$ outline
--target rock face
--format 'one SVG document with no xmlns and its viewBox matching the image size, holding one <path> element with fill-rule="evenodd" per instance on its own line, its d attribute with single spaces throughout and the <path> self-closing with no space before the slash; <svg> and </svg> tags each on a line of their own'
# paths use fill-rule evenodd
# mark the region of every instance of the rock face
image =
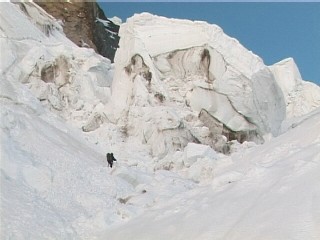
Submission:
<svg viewBox="0 0 320 240">
<path fill-rule="evenodd" d="M 109 58 L 113 63 L 116 50 L 118 48 L 119 38 L 118 34 L 119 30 L 119 25 L 118 25 L 111 20 L 105 17 L 104 13 L 103 12 L 96 3 L 95 6 L 97 6 L 97 10 L 98 16 L 95 21 L 94 23 L 93 34 L 93 41 L 95 44 L 97 48 L 98 53 L 108 58 Z"/>
<path fill-rule="evenodd" d="M 120 27 L 107 18 L 96 2 L 77 1 L 57 2 L 34 1 L 55 18 L 60 20 L 63 24 L 63 29 L 67 37 L 73 42 L 79 46 L 92 48 L 103 56 L 109 58 L 113 63 L 115 52 L 119 41 L 118 32 Z"/>
</svg>

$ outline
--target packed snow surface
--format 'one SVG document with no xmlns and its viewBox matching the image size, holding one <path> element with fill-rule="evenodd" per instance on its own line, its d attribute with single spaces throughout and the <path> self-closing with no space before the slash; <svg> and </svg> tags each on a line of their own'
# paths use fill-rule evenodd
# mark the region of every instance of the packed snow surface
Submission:
<svg viewBox="0 0 320 240">
<path fill-rule="evenodd" d="M 260 58 L 248 51 L 235 40 L 225 35 L 219 27 L 202 22 L 168 19 L 147 14 L 136 15 L 120 26 L 121 41 L 114 66 L 109 60 L 98 55 L 91 49 L 77 47 L 64 36 L 60 23 L 30 1 L 22 4 L 4 3 L 0 4 L 0 39 L 1 53 L 0 70 L 1 204 L 1 239 L 200 239 L 301 239 L 315 240 L 320 238 L 320 91 L 317 85 L 303 81 L 293 59 L 288 59 L 269 67 L 265 66 Z M 250 133 L 255 141 L 255 133 L 263 135 L 264 145 L 246 141 L 241 144 L 235 140 L 227 142 L 227 137 L 221 133 L 238 134 Z M 106 152 L 113 152 L 117 161 L 112 168 L 107 167 Z M 217 152 L 228 145 L 228 155 Z M 265 114 L 275 111 L 270 117 Z"/>
<path fill-rule="evenodd" d="M 319 239 L 320 235 L 320 185 L 320 113 L 319 111 L 301 125 L 263 145 L 240 150 L 228 157 L 221 157 L 215 160 L 211 166 L 212 176 L 210 183 L 204 187 L 200 187 L 178 194 L 174 192 L 168 200 L 158 204 L 147 212 L 126 223 L 114 227 L 104 233 L 102 239 L 198 239 Z M 195 164 L 199 164 L 202 169 L 209 167 L 210 161 L 204 161 L 200 158 Z"/>
</svg>

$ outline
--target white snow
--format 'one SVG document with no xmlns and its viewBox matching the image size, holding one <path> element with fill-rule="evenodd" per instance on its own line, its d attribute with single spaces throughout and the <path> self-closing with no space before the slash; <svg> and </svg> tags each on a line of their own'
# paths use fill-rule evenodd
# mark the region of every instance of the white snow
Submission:
<svg viewBox="0 0 320 240">
<path fill-rule="evenodd" d="M 14 3 L 2 3 L 0 7 L 0 31 L 1 41 L 0 82 L 1 192 L 0 197 L 1 239 L 185 239 L 320 239 L 320 128 L 319 87 L 302 80 L 297 68 L 291 58 L 267 68 L 260 58 L 247 51 L 237 41 L 226 36 L 219 27 L 200 22 L 168 19 L 147 14 L 137 15 L 120 26 L 121 40 L 114 65 L 90 49 L 80 48 L 67 39 L 56 21 L 33 3 L 23 3 L 29 17 Z M 227 142 L 222 125 L 209 117 L 209 113 L 228 126 L 238 130 L 257 130 L 267 134 L 263 145 L 245 141 L 241 144 L 236 141 Z M 112 169 L 108 167 L 105 154 L 112 151 L 117 159 Z M 212 144 L 217 147 L 230 147 L 228 156 L 211 148 Z M 206 48 L 211 56 L 209 65 L 204 53 Z M 201 121 L 202 107 L 208 111 Z"/>
<path fill-rule="evenodd" d="M 128 222 L 105 231 L 100 239 L 177 239 L 319 239 L 320 213 L 320 174 L 320 112 L 294 129 L 261 146 L 241 150 L 226 158 L 218 158 L 212 168 L 212 177 L 211 184 L 178 194 L 174 192 L 169 200 L 159 203 L 149 211 Z M 208 166 L 208 161 L 202 163 L 203 166 Z"/>
<path fill-rule="evenodd" d="M 115 24 L 120 26 L 123 22 L 122 19 L 116 16 L 114 16 L 108 19 L 110 20 Z"/>
<path fill-rule="evenodd" d="M 210 159 L 214 159 L 216 158 L 216 154 L 209 146 L 205 145 L 198 144 L 192 143 L 188 143 L 184 150 L 186 156 L 185 157 L 184 163 L 186 167 L 190 167 L 193 164 L 200 158 L 208 157 Z"/>
</svg>

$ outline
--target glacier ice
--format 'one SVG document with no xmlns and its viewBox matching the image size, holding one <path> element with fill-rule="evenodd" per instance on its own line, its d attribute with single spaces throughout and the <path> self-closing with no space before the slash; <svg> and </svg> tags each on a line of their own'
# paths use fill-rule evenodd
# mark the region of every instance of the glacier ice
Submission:
<svg viewBox="0 0 320 240">
<path fill-rule="evenodd" d="M 281 89 L 283 93 L 285 99 L 286 107 L 286 117 L 289 119 L 295 117 L 299 117 L 308 113 L 314 110 L 320 106 L 320 97 L 319 86 L 311 82 L 303 81 L 297 66 L 292 58 L 288 58 L 281 61 L 269 67 L 273 73 L 277 82 Z"/>
<path fill-rule="evenodd" d="M 174 131 L 184 132 L 187 141 L 178 141 L 183 148 L 188 141 L 202 142 L 191 133 L 195 125 L 201 123 L 201 119 L 197 118 L 197 123 L 184 121 L 184 116 L 192 114 L 196 116 L 204 110 L 233 133 L 239 133 L 250 132 L 248 139 L 258 142 L 263 141 L 263 135 L 270 132 L 275 136 L 279 134 L 281 123 L 285 118 L 286 107 L 282 92 L 276 81 L 272 72 L 263 63 L 261 59 L 247 50 L 237 41 L 225 35 L 220 27 L 202 22 L 196 22 L 164 18 L 144 13 L 139 15 L 135 15 L 122 25 L 119 33 L 121 37 L 118 50 L 115 59 L 115 69 L 112 90 L 111 103 L 115 106 L 114 119 L 129 125 L 131 121 L 147 122 L 143 130 L 135 124 L 130 129 L 134 132 L 151 132 L 155 130 L 145 130 L 148 125 L 153 126 L 158 122 L 156 113 L 152 118 L 146 119 L 144 114 L 130 114 L 133 110 L 143 112 L 147 109 L 168 106 L 176 108 L 175 113 L 181 120 L 179 126 Z M 156 143 L 157 147 L 156 154 L 165 154 L 175 143 L 174 136 L 168 137 L 166 133 L 160 141 L 159 134 Z M 159 142 L 165 142 L 166 148 L 159 149 Z M 161 101 L 157 101 L 156 96 L 161 96 Z"/>
</svg>

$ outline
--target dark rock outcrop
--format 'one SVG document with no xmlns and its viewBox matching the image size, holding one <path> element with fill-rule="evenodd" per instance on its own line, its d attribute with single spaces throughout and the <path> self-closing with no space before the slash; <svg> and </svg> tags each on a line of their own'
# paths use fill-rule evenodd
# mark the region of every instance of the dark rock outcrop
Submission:
<svg viewBox="0 0 320 240">
<path fill-rule="evenodd" d="M 96 2 L 88 2 L 80 0 L 74 0 L 66 2 L 65 1 L 47 2 L 36 0 L 35 2 L 47 12 L 55 18 L 61 20 L 63 23 L 63 28 L 64 32 L 69 39 L 76 44 L 82 47 L 88 47 L 93 48 L 96 52 L 109 59 L 113 62 L 115 53 L 118 46 L 119 39 L 118 32 L 120 27 L 107 18 L 102 10 Z"/>
<path fill-rule="evenodd" d="M 104 13 L 96 3 L 97 9 L 96 8 L 97 14 L 97 18 L 95 21 L 93 31 L 93 42 L 95 43 L 98 53 L 108 58 L 113 62 L 114 60 L 116 49 L 118 48 L 118 44 L 120 39 L 118 35 L 119 29 L 120 27 L 107 18 L 104 14 Z"/>
</svg>

